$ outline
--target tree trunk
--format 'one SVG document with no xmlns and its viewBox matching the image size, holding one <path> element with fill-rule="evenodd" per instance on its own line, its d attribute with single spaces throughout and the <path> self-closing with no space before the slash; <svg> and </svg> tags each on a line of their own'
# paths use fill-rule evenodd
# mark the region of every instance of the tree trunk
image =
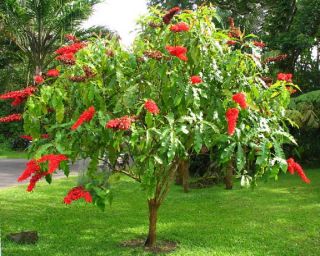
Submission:
<svg viewBox="0 0 320 256">
<path fill-rule="evenodd" d="M 228 190 L 231 190 L 233 187 L 233 162 L 234 161 L 230 160 L 226 168 L 225 181 L 225 183 L 226 187 L 224 187 Z"/>
<path fill-rule="evenodd" d="M 178 185 L 182 185 L 185 193 L 189 192 L 189 167 L 190 165 L 189 160 L 179 159 L 178 164 L 178 166 L 176 178 L 176 184 Z"/>
<path fill-rule="evenodd" d="M 149 231 L 148 236 L 145 242 L 145 246 L 148 247 L 154 247 L 156 243 L 156 232 L 157 216 L 159 205 L 156 200 L 156 199 L 153 198 L 148 200 L 149 212 Z"/>
</svg>

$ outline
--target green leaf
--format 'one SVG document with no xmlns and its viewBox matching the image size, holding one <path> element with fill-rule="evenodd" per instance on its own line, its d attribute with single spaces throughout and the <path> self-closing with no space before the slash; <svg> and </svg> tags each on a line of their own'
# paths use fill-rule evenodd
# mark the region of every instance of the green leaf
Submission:
<svg viewBox="0 0 320 256">
<path fill-rule="evenodd" d="M 242 171 L 245 166 L 246 161 L 242 146 L 240 143 L 237 143 L 237 148 L 236 161 L 237 169 L 238 171 Z"/>
<path fill-rule="evenodd" d="M 153 117 L 151 113 L 149 112 L 148 111 L 145 117 L 145 121 L 147 125 L 148 128 L 151 128 L 153 125 Z"/>
</svg>

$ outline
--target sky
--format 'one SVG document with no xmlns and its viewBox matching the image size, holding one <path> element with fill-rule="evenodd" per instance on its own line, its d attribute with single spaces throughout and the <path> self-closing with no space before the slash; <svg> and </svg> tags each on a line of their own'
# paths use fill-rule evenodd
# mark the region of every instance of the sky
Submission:
<svg viewBox="0 0 320 256">
<path fill-rule="evenodd" d="M 106 0 L 99 4 L 94 7 L 94 11 L 90 18 L 82 26 L 86 28 L 96 25 L 101 25 L 105 26 L 114 31 L 118 32 L 121 38 L 124 45 L 129 46 L 132 42 L 135 36 L 134 30 L 135 28 L 135 22 L 139 17 L 147 12 L 147 7 L 146 0 Z"/>
</svg>

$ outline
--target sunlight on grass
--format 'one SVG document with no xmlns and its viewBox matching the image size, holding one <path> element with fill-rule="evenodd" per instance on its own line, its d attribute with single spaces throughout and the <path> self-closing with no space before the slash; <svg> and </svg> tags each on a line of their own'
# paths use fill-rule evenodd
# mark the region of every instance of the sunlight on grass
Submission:
<svg viewBox="0 0 320 256">
<path fill-rule="evenodd" d="M 26 151 L 16 151 L 4 150 L 0 150 L 0 159 L 11 159 L 9 158 L 16 159 L 27 159 L 27 155 L 28 155 Z"/>
<path fill-rule="evenodd" d="M 178 249 L 170 255 L 219 255 L 223 256 L 232 255 L 320 255 L 320 234 L 318 228 L 320 224 L 320 170 L 315 169 L 306 172 L 312 181 L 310 185 L 303 184 L 297 176 L 281 176 L 278 182 L 260 182 L 256 190 L 241 189 L 237 185 L 233 191 L 225 191 L 222 185 L 205 189 L 193 190 L 187 194 L 183 193 L 180 187 L 174 185 L 159 213 L 158 238 L 172 240 L 178 242 Z M 145 237 L 147 230 L 147 205 L 142 192 L 137 184 L 124 179 L 113 185 L 115 198 L 114 203 L 103 212 L 91 205 L 80 201 L 68 206 L 62 203 L 63 197 L 71 187 L 75 185 L 76 177 L 68 179 L 55 180 L 51 186 L 45 183 L 40 183 L 33 194 L 25 192 L 26 187 L 22 186 L 6 189 L 0 191 L 0 217 L 2 233 L 3 254 L 13 256 L 30 256 L 46 254 L 52 256 L 68 255 L 72 256 L 99 255 L 152 255 L 139 249 L 124 248 L 119 245 L 123 240 Z M 37 230 L 41 238 L 36 246 L 16 245 L 5 239 L 5 234 L 23 230 Z"/>
</svg>

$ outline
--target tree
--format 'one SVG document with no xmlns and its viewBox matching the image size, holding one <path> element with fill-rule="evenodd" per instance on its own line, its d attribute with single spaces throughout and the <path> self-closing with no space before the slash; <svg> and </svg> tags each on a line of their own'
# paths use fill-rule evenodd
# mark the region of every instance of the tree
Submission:
<svg viewBox="0 0 320 256">
<path fill-rule="evenodd" d="M 29 69 L 32 75 L 39 74 L 46 69 L 49 63 L 53 60 L 52 53 L 66 32 L 73 30 L 82 21 L 90 15 L 93 5 L 99 2 L 99 0 L 92 0 L 88 1 L 80 0 L 66 0 L 60 1 L 40 0 L 30 0 L 26 1 L 14 0 L 3 0 L 0 4 L 0 13 L 2 13 L 1 26 L 1 32 L 5 34 L 20 50 L 26 60 L 27 58 Z"/>
<path fill-rule="evenodd" d="M 68 176 L 69 170 L 66 160 L 91 159 L 86 176 L 77 187 L 71 189 L 64 201 L 69 205 L 72 201 L 82 198 L 104 209 L 106 199 L 112 199 L 108 182 L 109 176 L 121 173 L 139 182 L 146 193 L 149 211 L 149 230 L 145 245 L 149 247 L 155 246 L 158 210 L 168 193 L 181 159 L 186 159 L 194 152 L 199 153 L 204 145 L 208 148 L 218 147 L 217 159 L 227 166 L 235 154 L 237 171 L 244 186 L 266 173 L 275 178 L 280 170 L 286 173 L 287 165 L 281 145 L 293 141 L 284 124 L 285 118 L 284 110 L 291 96 L 285 86 L 294 87 L 290 75 L 282 74 L 277 82 L 269 88 L 259 77 L 262 70 L 259 60 L 253 56 L 261 49 L 255 46 L 249 36 L 242 41 L 230 41 L 225 31 L 217 29 L 210 19 L 216 15 L 215 9 L 203 7 L 194 12 L 172 9 L 167 14 L 157 9 L 151 9 L 151 14 L 142 18 L 139 23 L 141 31 L 134 44 L 132 53 L 122 49 L 117 40 L 96 39 L 91 42 L 67 45 L 58 50 L 59 58 L 64 64 L 59 77 L 46 80 L 45 85 L 29 96 L 23 117 L 26 134 L 34 138 L 30 151 L 33 156 L 19 180 L 31 179 L 27 190 L 32 192 L 38 180 L 44 177 L 50 183 L 54 172 L 60 167 Z M 132 155 L 133 162 L 129 168 L 117 168 L 117 159 L 124 154 Z M 288 163 L 290 172 L 297 171 L 304 180 L 308 182 L 300 166 L 291 159 Z M 21 116 L 9 116 L 0 121 L 20 120 Z M 103 160 L 107 169 L 98 168 L 99 160 Z M 245 167 L 248 163 L 252 164 L 250 171 Z M 41 133 L 50 134 L 43 139 Z"/>
</svg>

